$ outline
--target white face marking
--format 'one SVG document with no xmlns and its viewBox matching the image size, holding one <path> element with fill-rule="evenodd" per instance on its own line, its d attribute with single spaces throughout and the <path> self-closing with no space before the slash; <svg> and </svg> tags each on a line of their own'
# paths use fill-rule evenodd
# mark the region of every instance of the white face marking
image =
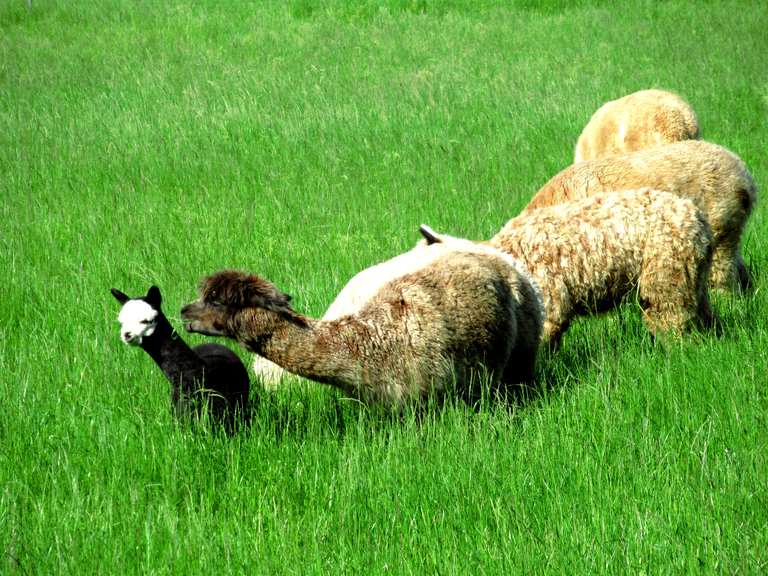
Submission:
<svg viewBox="0 0 768 576">
<path fill-rule="evenodd" d="M 121 339 L 127 344 L 136 345 L 141 345 L 143 338 L 152 335 L 156 328 L 156 323 L 158 312 L 143 300 L 134 299 L 125 303 L 118 316 L 118 321 L 121 325 L 120 330 Z"/>
</svg>

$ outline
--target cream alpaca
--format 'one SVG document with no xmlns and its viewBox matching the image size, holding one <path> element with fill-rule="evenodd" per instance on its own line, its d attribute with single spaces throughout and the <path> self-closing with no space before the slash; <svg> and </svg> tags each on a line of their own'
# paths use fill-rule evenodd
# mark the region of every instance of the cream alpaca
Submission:
<svg viewBox="0 0 768 576">
<path fill-rule="evenodd" d="M 703 215 L 690 200 L 651 189 L 643 189 L 600 195 L 530 212 L 512 219 L 487 244 L 502 250 L 521 261 L 541 289 L 545 304 L 544 340 L 555 345 L 576 315 L 605 311 L 618 305 L 626 295 L 637 289 L 646 327 L 653 333 L 661 331 L 678 333 L 693 327 L 710 327 L 714 322 L 706 287 L 711 258 L 711 233 Z M 448 235 L 426 235 L 428 241 L 449 244 L 456 240 Z"/>
<path fill-rule="evenodd" d="M 697 139 L 701 136 L 695 113 L 688 103 L 676 94 L 666 91 L 651 89 L 636 92 L 604 104 L 594 113 L 579 137 L 575 150 L 574 162 L 578 162 L 637 151 L 654 146 L 685 140 Z"/>
<path fill-rule="evenodd" d="M 757 188 L 751 175 L 739 157 L 722 147 L 704 141 L 690 140 L 651 148 L 638 152 L 574 164 L 558 173 L 537 192 L 524 211 L 528 213 L 536 209 L 590 196 L 600 193 L 649 187 L 689 198 L 702 210 L 709 222 L 714 237 L 711 282 L 715 288 L 747 289 L 752 281 L 740 252 L 741 237 L 747 220 L 757 200 Z"/>
</svg>

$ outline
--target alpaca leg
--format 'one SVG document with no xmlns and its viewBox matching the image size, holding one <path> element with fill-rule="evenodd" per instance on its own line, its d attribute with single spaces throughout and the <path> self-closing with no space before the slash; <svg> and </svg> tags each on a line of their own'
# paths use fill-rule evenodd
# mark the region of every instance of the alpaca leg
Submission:
<svg viewBox="0 0 768 576">
<path fill-rule="evenodd" d="M 709 286 L 711 274 L 712 259 L 708 253 L 705 258 L 700 262 L 696 271 L 695 284 L 697 319 L 698 328 L 707 330 L 715 327 L 719 332 L 719 320 L 716 315 L 711 306 L 709 296 Z"/>
<path fill-rule="evenodd" d="M 735 268 L 736 280 L 739 289 L 742 294 L 749 291 L 752 287 L 752 276 L 741 254 L 737 251 L 735 255 L 734 264 Z"/>
<path fill-rule="evenodd" d="M 538 344 L 534 347 L 521 345 L 515 348 L 512 352 L 503 373 L 502 380 L 506 385 L 514 385 L 529 382 L 534 380 L 536 355 Z"/>
<path fill-rule="evenodd" d="M 660 302 L 652 300 L 645 300 L 642 305 L 643 307 L 643 319 L 646 326 L 651 333 L 655 335 L 662 333 L 666 333 L 681 334 L 689 329 L 692 325 L 696 324 L 697 313 L 695 307 L 692 309 L 679 303 L 675 305 L 669 302 Z"/>
<path fill-rule="evenodd" d="M 498 387 L 500 399 L 507 402 L 517 402 L 524 401 L 532 390 L 535 382 L 535 370 L 536 356 L 539 346 L 539 341 L 537 338 L 534 343 L 521 343 L 512 351 Z"/>
<path fill-rule="evenodd" d="M 536 358 L 541 343 L 542 333 L 542 311 L 539 306 L 538 295 L 532 291 L 527 301 L 531 305 L 518 307 L 516 321 L 516 336 L 514 344 L 509 353 L 502 377 L 503 382 L 510 384 L 534 381 Z"/>
<path fill-rule="evenodd" d="M 561 342 L 562 336 L 570 325 L 570 320 L 564 321 L 559 318 L 552 318 L 548 317 L 544 320 L 541 341 L 541 345 L 547 346 L 552 350 L 557 350 L 559 347 Z"/>
<path fill-rule="evenodd" d="M 741 229 L 736 232 L 720 239 L 714 248 L 710 278 L 710 285 L 714 289 L 740 292 L 742 293 L 750 289 L 752 282 L 751 275 L 740 253 L 740 237 Z"/>
<path fill-rule="evenodd" d="M 713 289 L 729 291 L 736 289 L 738 282 L 738 271 L 733 248 L 720 243 L 715 249 L 713 255 L 712 269 L 710 276 L 710 283 Z"/>
<path fill-rule="evenodd" d="M 253 371 L 258 380 L 265 389 L 270 390 L 278 389 L 283 376 L 286 374 L 285 370 L 278 365 L 260 356 L 255 355 L 252 366 Z"/>
<path fill-rule="evenodd" d="M 706 330 L 713 328 L 718 328 L 719 321 L 711 306 L 706 289 L 700 296 L 698 300 L 697 311 L 697 318 L 698 328 Z"/>
<path fill-rule="evenodd" d="M 545 293 L 544 304 L 544 319 L 541 340 L 541 345 L 548 345 L 552 349 L 558 349 L 562 335 L 570 325 L 572 312 L 570 300 L 567 291 L 562 289 L 558 290 L 558 287 L 551 287 L 548 295 Z"/>
</svg>

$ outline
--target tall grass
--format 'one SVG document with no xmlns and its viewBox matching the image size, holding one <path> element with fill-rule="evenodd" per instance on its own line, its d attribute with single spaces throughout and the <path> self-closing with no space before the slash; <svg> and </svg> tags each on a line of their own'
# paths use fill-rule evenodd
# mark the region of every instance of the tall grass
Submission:
<svg viewBox="0 0 768 576">
<path fill-rule="evenodd" d="M 495 2 L 490 0 L 243 3 L 68 2 L 7 0 L 0 9 L 0 231 L 5 277 L 0 294 L 0 569 L 9 573 L 151 572 L 594 573 L 762 572 L 768 561 L 768 450 L 766 225 L 760 204 L 746 231 L 744 253 L 756 275 L 756 291 L 745 298 L 714 297 L 725 327 L 723 338 L 695 335 L 678 342 L 651 342 L 632 303 L 607 316 L 576 322 L 559 352 L 540 356 L 538 395 L 522 405 L 469 407 L 457 402 L 397 419 L 295 378 L 275 394 L 253 392 L 258 414 L 251 432 L 230 438 L 178 426 L 172 419 L 165 380 L 148 357 L 119 343 L 112 286 L 137 294 L 154 282 L 162 288 L 173 324 L 200 276 L 225 266 L 254 270 L 294 296 L 296 308 L 319 316 L 352 274 L 413 245 L 420 222 L 456 235 L 486 239 L 521 208 L 540 185 L 570 161 L 576 137 L 594 110 L 604 101 L 647 86 L 674 89 L 693 103 L 705 137 L 740 154 L 762 187 L 766 181 L 768 12 L 757 2 Z"/>
</svg>

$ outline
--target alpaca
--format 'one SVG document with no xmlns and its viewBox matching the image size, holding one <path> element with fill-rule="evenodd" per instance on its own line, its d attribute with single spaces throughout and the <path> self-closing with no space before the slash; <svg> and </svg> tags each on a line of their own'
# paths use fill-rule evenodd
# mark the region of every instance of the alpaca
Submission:
<svg viewBox="0 0 768 576">
<path fill-rule="evenodd" d="M 711 259 L 712 236 L 706 219 L 691 201 L 672 194 L 646 189 L 603 194 L 529 212 L 512 219 L 486 244 L 504 251 L 522 262 L 540 287 L 544 297 L 545 313 L 543 340 L 556 348 L 562 335 L 577 315 L 606 311 L 618 305 L 625 296 L 637 290 L 646 325 L 653 334 L 661 331 L 679 333 L 692 327 L 710 328 L 716 321 L 709 303 L 706 285 Z M 448 244 L 467 241 L 421 229 L 427 242 Z"/>
<path fill-rule="evenodd" d="M 493 392 L 506 392 L 506 386 L 531 380 L 542 325 L 541 304 L 531 283 L 500 254 L 463 251 L 440 245 L 421 249 L 428 255 L 422 265 L 386 282 L 352 313 L 333 319 L 311 319 L 290 308 L 289 297 L 263 278 L 231 270 L 222 271 L 201 280 L 200 298 L 180 311 L 188 331 L 235 339 L 250 350 L 300 376 L 336 387 L 362 401 L 399 407 L 411 400 L 422 399 L 431 393 L 442 394 L 453 382 L 461 395 L 473 399 L 472 374 L 488 371 Z"/>
<path fill-rule="evenodd" d="M 642 90 L 603 104 L 593 115 L 579 137 L 575 150 L 574 163 L 613 155 L 633 152 L 654 146 L 685 140 L 695 140 L 701 136 L 696 115 L 688 103 L 679 96 L 667 91 L 651 89 Z"/>
<path fill-rule="evenodd" d="M 708 219 L 714 237 L 712 270 L 710 279 L 713 288 L 745 291 L 751 286 L 751 278 L 740 252 L 741 237 L 747 220 L 757 200 L 757 188 L 751 175 L 739 157 L 722 147 L 701 140 L 689 140 L 651 148 L 634 153 L 574 164 L 557 174 L 536 193 L 523 212 L 528 213 L 536 209 L 605 192 L 649 187 L 692 199 Z"/>
<path fill-rule="evenodd" d="M 412 250 L 365 269 L 358 273 L 347 283 L 322 316 L 322 320 L 333 320 L 345 315 L 355 313 L 386 283 L 394 278 L 416 270 L 425 265 L 427 257 L 433 259 L 442 255 L 441 251 L 432 250 L 428 251 L 419 245 Z M 258 376 L 261 383 L 268 388 L 276 388 L 285 371 L 276 364 L 257 354 L 253 361 L 252 369 Z"/>
<path fill-rule="evenodd" d="M 152 286 L 144 297 L 131 298 L 115 288 L 110 291 L 122 306 L 118 319 L 121 325 L 121 338 L 125 344 L 142 347 L 162 370 L 171 385 L 171 397 L 174 413 L 181 419 L 186 419 L 193 415 L 200 418 L 203 405 L 207 403 L 211 420 L 217 424 L 224 424 L 226 430 L 232 432 L 236 427 L 237 419 L 242 417 L 245 422 L 249 415 L 249 376 L 239 357 L 227 347 L 219 344 L 207 343 L 190 348 L 173 329 L 161 308 L 161 295 L 157 286 Z"/>
<path fill-rule="evenodd" d="M 322 317 L 323 320 L 334 320 L 346 315 L 357 313 L 384 285 L 394 279 L 413 272 L 428 265 L 444 255 L 443 250 L 429 250 L 425 244 L 419 244 L 411 250 L 365 269 L 353 276 L 338 294 Z M 543 309 L 542 299 L 536 284 L 521 264 L 502 252 L 488 246 L 467 241 L 460 245 L 452 244 L 451 249 L 465 251 L 491 253 L 506 260 L 512 268 L 509 280 L 519 290 L 532 290 L 536 293 L 522 295 L 521 302 L 532 304 L 522 309 L 518 319 L 518 323 L 524 323 L 524 333 L 530 333 L 537 330 L 536 325 L 542 321 Z M 275 388 L 284 372 L 279 366 L 256 354 L 251 368 L 265 387 Z M 517 280 L 518 275 L 524 277 L 524 283 Z M 431 230 L 427 225 L 421 225 L 424 230 Z"/>
</svg>

